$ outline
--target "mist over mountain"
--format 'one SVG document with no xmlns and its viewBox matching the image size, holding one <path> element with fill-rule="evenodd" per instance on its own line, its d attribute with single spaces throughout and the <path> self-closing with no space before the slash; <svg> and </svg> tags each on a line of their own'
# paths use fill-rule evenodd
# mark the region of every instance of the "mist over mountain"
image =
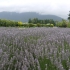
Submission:
<svg viewBox="0 0 70 70">
<path fill-rule="evenodd" d="M 28 22 L 29 19 L 31 18 L 31 19 L 35 18 L 42 19 L 40 20 L 45 19 L 53 19 L 55 21 L 61 21 L 63 18 L 60 17 L 55 15 L 44 15 L 34 12 L 26 12 L 22 13 L 10 12 L 0 12 L 0 19 L 4 19 L 13 20 L 17 21 Z"/>
</svg>

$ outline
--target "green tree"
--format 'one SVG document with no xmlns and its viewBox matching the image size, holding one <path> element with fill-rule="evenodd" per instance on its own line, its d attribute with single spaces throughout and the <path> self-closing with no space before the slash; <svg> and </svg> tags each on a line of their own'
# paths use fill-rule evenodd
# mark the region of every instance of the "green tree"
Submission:
<svg viewBox="0 0 70 70">
<path fill-rule="evenodd" d="M 62 27 L 67 27 L 67 23 L 66 20 L 62 19 Z"/>
<path fill-rule="evenodd" d="M 38 22 L 38 18 L 34 18 L 33 20 L 32 18 L 32 23 L 37 24 Z"/>
<path fill-rule="evenodd" d="M 70 12 L 69 10 L 68 19 L 70 23 Z"/>
<path fill-rule="evenodd" d="M 30 19 L 29 18 L 28 23 L 32 23 L 32 20 Z"/>
</svg>

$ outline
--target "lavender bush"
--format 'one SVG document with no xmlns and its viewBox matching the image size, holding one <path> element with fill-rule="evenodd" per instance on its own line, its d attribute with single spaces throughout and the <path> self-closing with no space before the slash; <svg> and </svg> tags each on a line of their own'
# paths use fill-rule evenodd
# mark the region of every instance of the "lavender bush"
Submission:
<svg viewBox="0 0 70 70">
<path fill-rule="evenodd" d="M 4 28 L 5 27 L 1 27 L 0 30 L 0 70 L 70 70 L 70 29 L 68 28 L 48 28 L 44 27 L 38 28 L 29 28 L 23 29 L 22 27 L 22 29 L 10 27 Z"/>
</svg>

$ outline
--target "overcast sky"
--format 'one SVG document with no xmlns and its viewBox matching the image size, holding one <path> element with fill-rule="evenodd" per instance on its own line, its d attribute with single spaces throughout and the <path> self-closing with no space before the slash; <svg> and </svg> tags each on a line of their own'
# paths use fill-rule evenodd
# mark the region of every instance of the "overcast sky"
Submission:
<svg viewBox="0 0 70 70">
<path fill-rule="evenodd" d="M 0 11 L 9 11 L 22 12 L 36 12 L 44 14 L 50 14 L 59 16 L 65 18 L 67 18 L 67 16 L 70 10 L 70 0 L 0 0 Z"/>
</svg>

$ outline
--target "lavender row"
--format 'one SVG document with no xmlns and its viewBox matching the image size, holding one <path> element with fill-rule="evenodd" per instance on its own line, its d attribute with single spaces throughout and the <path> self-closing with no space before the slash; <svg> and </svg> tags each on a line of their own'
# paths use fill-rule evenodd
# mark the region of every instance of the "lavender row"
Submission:
<svg viewBox="0 0 70 70">
<path fill-rule="evenodd" d="M 23 29 L 22 27 L 22 29 L 9 27 L 7 28 L 1 27 L 0 30 L 0 70 L 52 70 L 50 69 L 57 70 L 70 70 L 70 29 L 68 28 L 48 28 L 44 27 L 38 28 L 27 28 Z"/>
</svg>

